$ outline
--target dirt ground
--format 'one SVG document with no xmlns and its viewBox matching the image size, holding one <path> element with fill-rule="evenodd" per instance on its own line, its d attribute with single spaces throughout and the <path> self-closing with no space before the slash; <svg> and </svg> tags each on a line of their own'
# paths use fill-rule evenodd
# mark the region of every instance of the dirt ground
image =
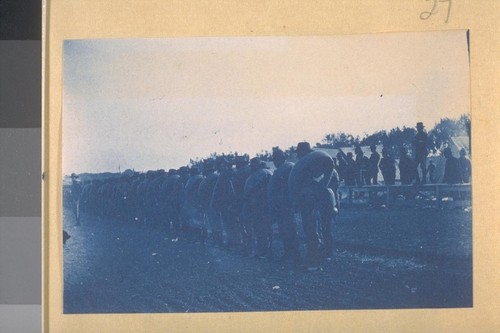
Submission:
<svg viewBox="0 0 500 333">
<path fill-rule="evenodd" d="M 322 263 L 322 272 L 308 272 L 289 263 L 242 257 L 238 254 L 217 248 L 209 243 L 205 245 L 173 240 L 164 233 L 143 225 L 113 221 L 99 221 L 82 218 L 81 226 L 77 226 L 70 212 L 64 211 L 65 229 L 71 236 L 64 247 L 64 313 L 215 312 L 248 311 L 407 308 L 472 307 L 472 213 L 461 208 L 438 209 L 407 208 L 401 209 L 361 208 L 346 208 L 338 217 L 335 227 L 335 254 Z"/>
</svg>

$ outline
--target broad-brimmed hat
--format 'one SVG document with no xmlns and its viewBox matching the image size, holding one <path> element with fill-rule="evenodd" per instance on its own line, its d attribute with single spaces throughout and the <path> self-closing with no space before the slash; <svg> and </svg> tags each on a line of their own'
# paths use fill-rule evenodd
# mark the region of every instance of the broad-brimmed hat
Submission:
<svg viewBox="0 0 500 333">
<path fill-rule="evenodd" d="M 249 162 L 247 157 L 245 156 L 236 156 L 234 159 L 234 163 L 237 167 L 247 165 Z"/>
<path fill-rule="evenodd" d="M 416 127 L 419 128 L 424 128 L 423 122 L 417 122 Z"/>
<path fill-rule="evenodd" d="M 261 160 L 257 157 L 253 157 L 255 158 L 250 159 L 250 167 L 252 168 L 256 168 L 260 167 L 261 163 Z"/>
<path fill-rule="evenodd" d="M 303 156 L 312 151 L 311 147 L 309 143 L 310 142 L 299 142 L 297 146 L 297 154 L 299 158 Z"/>
<path fill-rule="evenodd" d="M 286 159 L 286 157 L 284 151 L 279 148 L 275 148 L 274 147 L 272 156 L 273 160 L 278 159 Z"/>
</svg>

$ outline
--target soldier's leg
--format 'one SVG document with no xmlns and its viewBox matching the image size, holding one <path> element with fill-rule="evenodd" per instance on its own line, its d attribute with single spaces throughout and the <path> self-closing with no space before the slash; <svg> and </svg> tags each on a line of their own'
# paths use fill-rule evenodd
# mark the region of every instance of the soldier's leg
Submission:
<svg viewBox="0 0 500 333">
<path fill-rule="evenodd" d="M 243 245 L 243 253 L 246 257 L 252 255 L 253 247 L 253 227 L 252 222 L 253 218 L 251 214 L 251 210 L 248 204 L 244 204 L 242 210 L 241 217 L 241 221 L 243 228 L 243 237 L 242 241 Z"/>
<path fill-rule="evenodd" d="M 329 258 L 332 254 L 333 248 L 333 225 L 335 214 L 335 196 L 332 190 L 328 188 L 324 188 L 326 189 L 322 189 L 318 192 L 317 203 L 317 209 L 321 217 L 320 222 L 321 231 L 323 239 L 322 255 Z"/>
<path fill-rule="evenodd" d="M 312 210 L 304 211 L 304 209 L 301 213 L 304 233 L 306 240 L 307 248 L 306 265 L 310 268 L 315 269 L 319 264 L 319 237 L 318 232 L 317 221 Z"/>
<path fill-rule="evenodd" d="M 279 211 L 276 215 L 278 225 L 281 238 L 283 242 L 284 250 L 283 260 L 292 260 L 297 263 L 300 259 L 299 250 L 299 244 L 298 237 L 293 218 L 291 211 L 286 205 L 282 207 L 278 207 Z"/>
</svg>

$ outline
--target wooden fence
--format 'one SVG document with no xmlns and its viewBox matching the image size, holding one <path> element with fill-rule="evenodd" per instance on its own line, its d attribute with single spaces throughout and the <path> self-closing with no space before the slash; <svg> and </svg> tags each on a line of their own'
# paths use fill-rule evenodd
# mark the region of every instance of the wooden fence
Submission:
<svg viewBox="0 0 500 333">
<path fill-rule="evenodd" d="M 343 186 L 339 187 L 339 193 L 341 204 L 347 205 L 368 204 L 392 206 L 421 204 L 426 205 L 434 205 L 440 207 L 444 205 L 449 206 L 455 206 L 470 207 L 472 203 L 472 189 L 471 184 L 458 184 L 454 185 L 444 184 L 425 184 L 421 185 L 376 185 L 354 186 Z"/>
</svg>

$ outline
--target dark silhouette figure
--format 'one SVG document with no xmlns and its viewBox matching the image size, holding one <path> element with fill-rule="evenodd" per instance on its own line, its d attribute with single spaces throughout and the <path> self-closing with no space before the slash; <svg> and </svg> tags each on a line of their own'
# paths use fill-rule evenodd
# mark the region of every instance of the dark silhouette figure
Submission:
<svg viewBox="0 0 500 333">
<path fill-rule="evenodd" d="M 223 230 L 222 235 L 226 234 L 225 246 L 229 249 L 238 247 L 237 216 L 234 209 L 236 202 L 236 196 L 232 182 L 234 170 L 232 169 L 231 164 L 225 157 L 222 157 L 217 160 L 217 169 L 219 170 L 220 174 L 214 187 L 211 206 L 214 210 L 216 215 L 222 222 L 222 226 Z"/>
<path fill-rule="evenodd" d="M 247 179 L 252 173 L 248 158 L 245 154 L 242 156 L 235 156 L 234 163 L 236 167 L 232 180 L 233 187 L 236 199 L 233 209 L 237 217 L 236 234 L 238 243 L 238 247 L 241 247 L 246 237 L 246 231 L 244 227 L 244 220 L 243 209 L 245 201 L 244 187 Z M 244 248 L 239 250 L 245 250 Z"/>
<path fill-rule="evenodd" d="M 343 152 L 338 152 L 336 156 L 337 156 L 337 162 L 338 160 L 337 166 L 337 170 L 339 177 L 339 181 L 344 181 L 345 179 L 345 175 L 347 167 L 347 163 L 344 156 Z"/>
<path fill-rule="evenodd" d="M 348 152 L 345 157 L 346 166 L 344 174 L 344 179 L 345 185 L 350 186 L 354 186 L 356 183 L 356 171 L 355 160 L 354 160 L 352 152 Z"/>
<path fill-rule="evenodd" d="M 77 175 L 73 173 L 72 175 L 71 173 L 71 204 L 73 212 L 75 216 L 77 226 L 78 225 L 80 225 L 80 199 L 82 192 L 82 187 Z"/>
<path fill-rule="evenodd" d="M 276 168 L 268 184 L 268 194 L 269 210 L 272 223 L 277 223 L 279 232 L 283 243 L 284 251 L 283 257 L 279 260 L 286 261 L 290 260 L 296 263 L 300 261 L 299 245 L 297 233 L 293 217 L 292 206 L 290 199 L 288 188 L 288 178 L 294 164 L 286 161 L 285 153 L 278 147 L 273 150 L 273 162 Z"/>
<path fill-rule="evenodd" d="M 378 183 L 378 177 L 380 156 L 378 152 L 376 150 L 376 146 L 373 144 L 369 146 L 372 153 L 369 159 L 368 167 L 368 171 L 367 184 L 377 185 Z"/>
<path fill-rule="evenodd" d="M 426 183 L 426 176 L 427 172 L 426 167 L 426 160 L 428 153 L 427 147 L 428 139 L 428 135 L 424 130 L 424 126 L 422 122 L 418 122 L 416 126 L 417 129 L 417 133 L 413 142 L 413 144 L 415 151 L 415 163 L 416 173 L 415 175 L 417 183 Z M 421 180 L 418 171 L 419 165 L 422 173 L 422 178 Z"/>
<path fill-rule="evenodd" d="M 459 164 L 460 164 L 461 178 L 463 183 L 468 183 L 470 182 L 471 170 L 471 164 L 470 160 L 466 157 L 466 152 L 464 148 L 463 147 L 460 151 Z"/>
<path fill-rule="evenodd" d="M 401 182 L 403 185 L 407 185 L 411 184 L 414 178 L 414 170 L 415 170 L 413 161 L 408 155 L 406 148 L 402 147 L 400 149 L 400 159 L 399 163 L 400 177 Z"/>
<path fill-rule="evenodd" d="M 261 163 L 260 159 L 256 157 L 250 160 L 250 165 L 252 172 L 245 183 L 244 191 L 245 197 L 245 202 L 243 207 L 243 211 L 245 232 L 244 244 L 245 250 L 245 254 L 250 255 L 255 245 L 255 257 L 262 258 L 269 257 L 267 258 L 272 259 L 271 246 L 272 227 L 269 216 L 267 198 L 267 188 L 272 175 L 271 171 L 265 167 L 265 163 Z"/>
<path fill-rule="evenodd" d="M 432 160 L 431 161 L 430 159 L 429 164 L 427 169 L 429 177 L 429 181 L 434 184 L 437 180 L 435 174 L 435 166 Z"/>
<path fill-rule="evenodd" d="M 382 150 L 382 157 L 380 161 L 379 165 L 384 181 L 385 185 L 394 185 L 395 183 L 396 171 L 396 167 L 394 159 L 390 156 L 388 151 L 385 147 Z"/>
<path fill-rule="evenodd" d="M 330 156 L 322 152 L 312 150 L 308 142 L 300 142 L 297 146 L 297 155 L 299 159 L 290 173 L 289 182 L 290 193 L 292 197 L 294 207 L 300 212 L 307 245 L 306 265 L 310 271 L 315 271 L 319 270 L 319 263 L 321 256 L 329 256 L 333 246 L 332 226 L 336 212 L 335 196 L 331 188 L 328 187 L 331 180 L 334 167 L 333 161 Z"/>
<path fill-rule="evenodd" d="M 450 184 L 456 184 L 461 183 L 462 180 L 461 176 L 459 160 L 453 156 L 450 148 L 444 148 L 443 154 L 446 159 L 444 175 L 443 179 L 443 183 Z"/>
<path fill-rule="evenodd" d="M 368 175 L 368 171 L 369 161 L 367 157 L 364 154 L 361 148 L 359 146 L 355 148 L 356 160 L 355 159 L 356 180 L 356 185 L 361 186 L 366 185 L 364 184 L 369 184 Z"/>
</svg>

